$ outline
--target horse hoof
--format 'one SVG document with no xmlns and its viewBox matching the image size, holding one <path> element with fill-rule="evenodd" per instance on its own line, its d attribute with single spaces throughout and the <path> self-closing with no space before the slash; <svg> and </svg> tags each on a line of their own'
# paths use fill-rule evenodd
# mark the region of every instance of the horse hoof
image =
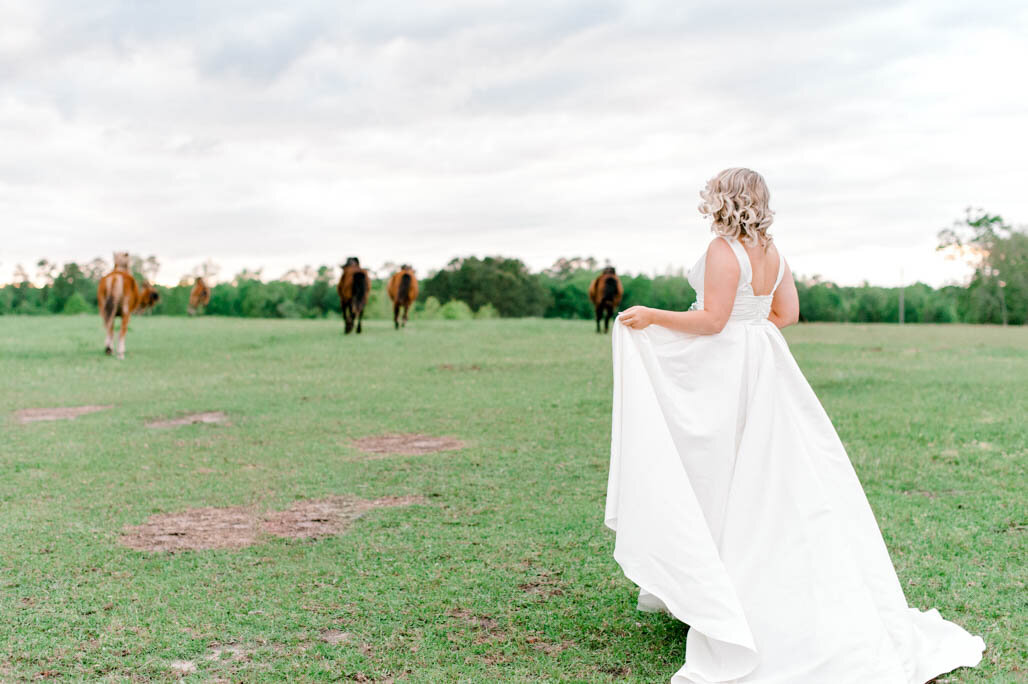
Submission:
<svg viewBox="0 0 1028 684">
<path fill-rule="evenodd" d="M 108 356 L 112 355 L 113 351 L 112 348 L 108 347 L 106 347 L 105 350 L 105 355 L 109 355 Z"/>
</svg>

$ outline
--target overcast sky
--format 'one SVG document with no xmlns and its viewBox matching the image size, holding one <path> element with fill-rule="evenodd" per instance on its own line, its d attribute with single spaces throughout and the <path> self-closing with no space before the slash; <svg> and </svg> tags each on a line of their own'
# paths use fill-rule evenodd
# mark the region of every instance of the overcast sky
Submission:
<svg viewBox="0 0 1028 684">
<path fill-rule="evenodd" d="M 964 278 L 966 269 L 934 252 L 935 234 L 973 204 L 1028 224 L 1028 88 L 1028 4 L 1021 0 L 828 2 L 816 0 L 710 2 L 589 0 L 293 2 L 92 0 L 88 3 L 0 0 L 0 282 L 21 262 L 31 273 L 38 258 L 84 261 L 119 250 L 159 257 L 161 282 L 174 282 L 208 257 L 221 265 L 223 278 L 249 266 L 275 278 L 291 267 L 339 262 L 355 254 L 369 267 L 408 260 L 424 275 L 458 255 L 509 254 L 541 269 L 562 256 L 594 256 L 625 271 L 653 273 L 691 265 L 709 241 L 708 223 L 696 212 L 699 188 L 724 166 L 749 166 L 763 173 L 771 188 L 775 239 L 797 274 L 818 274 L 845 284 L 922 280 L 935 285 Z"/>
</svg>

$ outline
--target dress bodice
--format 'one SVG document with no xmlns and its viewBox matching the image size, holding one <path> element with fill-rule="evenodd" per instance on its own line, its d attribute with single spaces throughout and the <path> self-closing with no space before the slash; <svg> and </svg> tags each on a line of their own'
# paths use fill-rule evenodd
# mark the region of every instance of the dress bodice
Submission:
<svg viewBox="0 0 1028 684">
<path fill-rule="evenodd" d="M 784 275 L 785 265 L 784 257 L 779 254 L 778 273 L 771 293 L 764 295 L 755 295 L 752 284 L 752 268 L 749 258 L 741 244 L 736 240 L 722 236 L 732 249 L 740 265 L 740 276 L 733 306 L 729 321 L 753 321 L 758 322 L 766 320 L 770 314 L 773 297 Z M 704 284 L 706 257 L 706 251 L 689 271 L 688 280 L 698 296 L 689 310 L 702 310 L 704 306 Z"/>
</svg>

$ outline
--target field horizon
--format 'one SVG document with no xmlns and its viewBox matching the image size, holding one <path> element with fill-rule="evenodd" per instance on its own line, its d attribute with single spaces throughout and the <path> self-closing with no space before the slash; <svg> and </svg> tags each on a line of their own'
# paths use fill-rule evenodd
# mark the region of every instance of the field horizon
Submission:
<svg viewBox="0 0 1028 684">
<path fill-rule="evenodd" d="M 667 681 L 684 659 L 687 628 L 669 617 L 636 612 L 635 590 L 612 559 L 613 534 L 603 526 L 611 408 L 610 337 L 594 333 L 594 322 L 549 319 L 413 320 L 400 332 L 388 321 L 364 321 L 364 334 L 344 336 L 342 320 L 133 317 L 124 362 L 105 356 L 99 315 L 0 317 L 0 427 L 0 681 L 52 678 L 116 681 L 350 681 L 377 682 L 504 681 Z M 937 682 L 1026 682 L 1028 607 L 1025 603 L 1028 451 L 1028 331 L 1023 327 L 811 323 L 784 331 L 795 357 L 840 433 L 871 503 L 911 606 L 939 612 L 985 639 L 988 649 L 979 668 L 942 675 Z M 129 546 L 148 522 L 194 510 L 232 509 L 243 532 L 233 548 L 147 552 Z M 20 422 L 19 410 L 87 406 L 98 409 L 67 420 Z M 422 435 L 422 453 L 396 454 L 388 437 Z M 278 534 L 301 513 L 310 537 Z M 222 416 L 198 423 L 167 424 L 195 413 Z M 178 530 L 162 540 L 166 547 L 189 535 Z"/>
</svg>

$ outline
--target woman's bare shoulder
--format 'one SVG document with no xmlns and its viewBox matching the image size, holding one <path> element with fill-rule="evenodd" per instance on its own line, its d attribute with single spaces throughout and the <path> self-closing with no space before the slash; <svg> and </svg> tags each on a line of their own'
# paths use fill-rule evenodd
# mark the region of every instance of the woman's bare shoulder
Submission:
<svg viewBox="0 0 1028 684">
<path fill-rule="evenodd" d="M 706 259 L 707 267 L 720 270 L 727 269 L 731 271 L 739 268 L 738 260 L 730 244 L 724 238 L 717 237 L 712 240 L 708 246 Z"/>
<path fill-rule="evenodd" d="M 717 255 L 734 255 L 732 248 L 726 239 L 719 236 L 713 238 L 708 245 L 707 250 L 708 255 L 716 254 Z"/>
</svg>

